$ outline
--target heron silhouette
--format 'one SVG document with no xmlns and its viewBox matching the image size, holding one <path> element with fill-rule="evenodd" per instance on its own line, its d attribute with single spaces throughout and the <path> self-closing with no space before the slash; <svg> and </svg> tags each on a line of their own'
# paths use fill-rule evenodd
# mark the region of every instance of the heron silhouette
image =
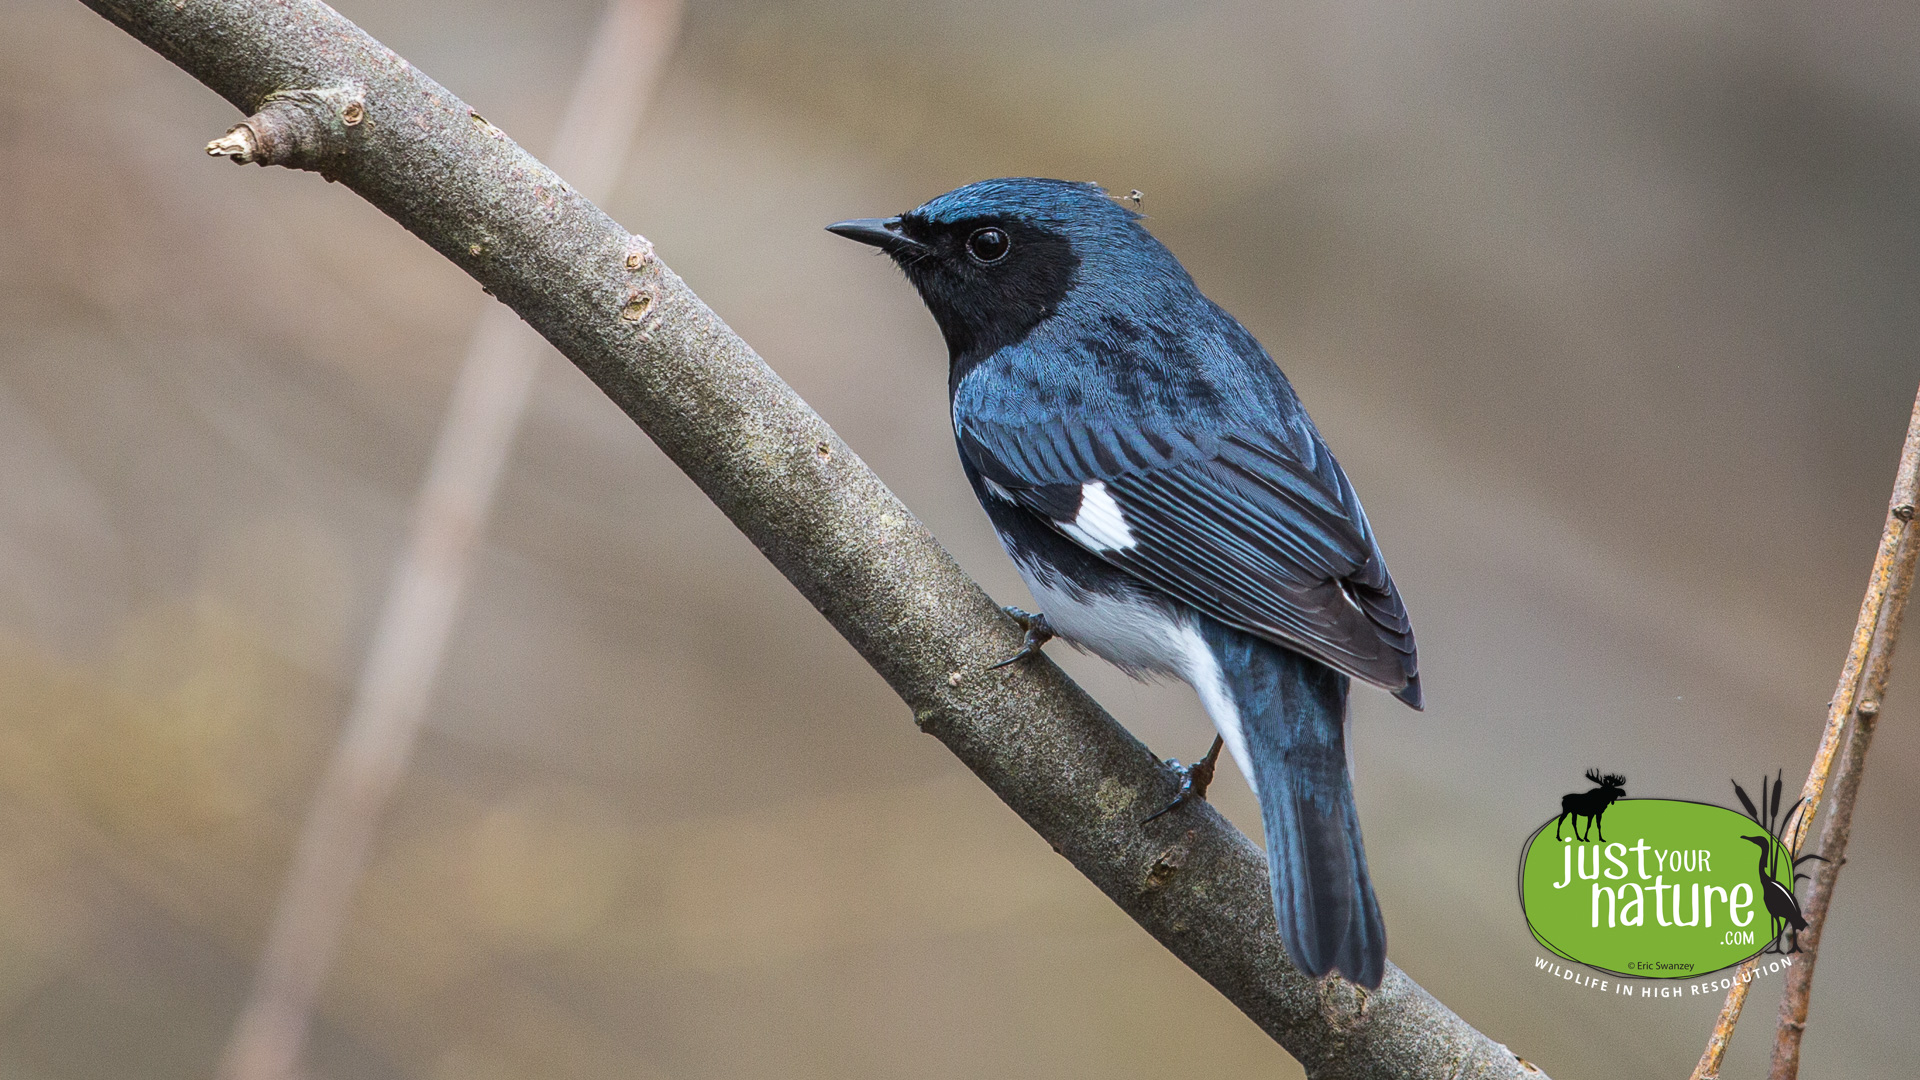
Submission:
<svg viewBox="0 0 1920 1080">
<path fill-rule="evenodd" d="M 1761 848 L 1758 864 L 1759 886 L 1764 905 L 1771 918 L 1771 944 L 1766 951 L 1798 953 L 1797 933 L 1808 925 L 1791 890 L 1781 884 L 1776 876 L 1780 848 L 1775 838 L 1770 836 L 1741 836 L 1746 840 L 1754 843 Z M 1789 926 L 1794 931 L 1790 948 L 1782 951 L 1779 940 Z"/>
<path fill-rule="evenodd" d="M 1810 876 L 1797 870 L 1800 865 L 1809 860 L 1828 861 L 1821 855 L 1810 853 L 1793 859 L 1793 887 L 1782 886 L 1776 878 L 1781 854 L 1791 854 L 1785 838 L 1800 811 L 1808 804 L 1805 798 L 1798 800 L 1782 822 L 1780 808 L 1783 787 L 1782 772 L 1778 770 L 1770 790 L 1764 775 L 1759 789 L 1761 807 L 1757 807 L 1737 781 L 1733 781 L 1735 792 L 1750 818 L 1765 830 L 1766 837 L 1742 836 L 1762 848 L 1759 861 L 1760 891 L 1765 906 L 1772 918 L 1773 937 L 1767 951 L 1799 953 L 1797 934 L 1808 925 L 1800 910 L 1793 891 L 1799 880 Z M 1781 950 L 1779 939 L 1791 927 L 1790 948 Z"/>
</svg>

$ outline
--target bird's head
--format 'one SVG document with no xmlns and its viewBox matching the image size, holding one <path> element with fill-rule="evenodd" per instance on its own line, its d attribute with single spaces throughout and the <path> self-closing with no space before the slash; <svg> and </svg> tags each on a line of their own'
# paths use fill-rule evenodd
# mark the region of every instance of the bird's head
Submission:
<svg viewBox="0 0 1920 1080">
<path fill-rule="evenodd" d="M 951 191 L 897 217 L 843 221 L 826 227 L 833 233 L 879 248 L 902 268 L 938 322 L 954 359 L 982 356 L 1019 341 L 1066 303 L 1078 284 L 1093 278 L 1098 286 L 1086 292 L 1109 304 L 1170 277 L 1191 287 L 1191 281 L 1168 251 L 1136 222 L 1139 216 L 1092 184 L 1033 178 L 985 180 Z"/>
<path fill-rule="evenodd" d="M 1750 836 L 1743 835 L 1741 838 L 1754 843 L 1764 851 L 1770 849 L 1772 841 L 1770 837 Z"/>
</svg>

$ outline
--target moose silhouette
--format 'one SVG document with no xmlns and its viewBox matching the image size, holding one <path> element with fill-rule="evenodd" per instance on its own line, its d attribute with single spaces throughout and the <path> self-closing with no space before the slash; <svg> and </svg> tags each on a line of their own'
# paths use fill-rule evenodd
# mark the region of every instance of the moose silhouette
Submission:
<svg viewBox="0 0 1920 1080">
<path fill-rule="evenodd" d="M 1555 822 L 1556 840 L 1561 839 L 1560 830 L 1562 822 L 1571 817 L 1576 839 L 1585 842 L 1590 838 L 1580 832 L 1581 819 L 1588 821 L 1589 833 L 1598 833 L 1599 842 L 1605 843 L 1601 821 L 1606 809 L 1625 795 L 1625 777 L 1620 774 L 1601 774 L 1597 768 L 1586 771 L 1585 778 L 1599 786 L 1588 791 L 1566 794 L 1562 800 L 1562 812 Z"/>
</svg>

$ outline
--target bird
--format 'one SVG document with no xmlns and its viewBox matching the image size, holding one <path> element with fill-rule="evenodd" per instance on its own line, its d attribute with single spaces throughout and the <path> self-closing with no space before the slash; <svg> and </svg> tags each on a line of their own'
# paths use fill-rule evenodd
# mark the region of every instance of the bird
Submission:
<svg viewBox="0 0 1920 1080">
<path fill-rule="evenodd" d="M 1808 924 L 1801 911 L 1793 892 L 1776 879 L 1773 872 L 1776 858 L 1776 840 L 1769 836 L 1741 836 L 1746 840 L 1754 843 L 1761 848 L 1758 864 L 1759 885 L 1764 905 L 1772 920 L 1773 938 L 1772 945 L 1774 949 L 1779 949 L 1779 939 L 1789 925 L 1794 932 L 1794 946 L 1790 951 L 1798 952 L 1797 933 L 1807 928 Z"/>
<path fill-rule="evenodd" d="M 1178 259 L 1142 225 L 1143 217 L 1094 184 L 1039 178 L 1002 178 L 964 185 L 899 216 L 838 221 L 828 231 L 880 249 L 902 270 L 933 316 L 948 348 L 951 422 L 964 474 L 1040 610 L 1007 609 L 1026 629 L 1023 647 L 1002 665 L 1028 658 L 1055 635 L 1140 677 L 1175 677 L 1192 685 L 1218 732 L 1209 752 L 1190 769 L 1168 761 L 1181 777 L 1177 798 L 1143 824 L 1204 796 L 1224 743 L 1261 804 L 1278 935 L 1295 967 L 1317 979 L 1335 971 L 1356 985 L 1376 989 L 1384 977 L 1387 934 L 1368 872 L 1352 787 L 1347 737 L 1350 680 L 1381 687 L 1415 709 L 1424 707 L 1411 621 L 1354 489 L 1277 364 L 1242 324 L 1204 295 Z"/>
</svg>

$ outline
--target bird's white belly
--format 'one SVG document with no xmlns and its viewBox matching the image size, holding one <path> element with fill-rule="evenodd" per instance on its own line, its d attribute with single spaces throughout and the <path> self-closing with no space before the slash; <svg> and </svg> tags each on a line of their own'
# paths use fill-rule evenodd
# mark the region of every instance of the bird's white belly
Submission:
<svg viewBox="0 0 1920 1080">
<path fill-rule="evenodd" d="M 1156 599 L 1135 593 L 1099 594 L 1085 591 L 1038 567 L 1016 559 L 1016 565 L 1053 630 L 1067 641 L 1090 651 L 1134 675 L 1172 675 L 1193 686 L 1249 785 L 1257 788 L 1249 762 L 1240 715 L 1212 650 L 1208 648 L 1191 616 Z"/>
<path fill-rule="evenodd" d="M 1187 680 L 1193 631 L 1190 620 L 1178 618 L 1163 605 L 1136 595 L 1103 595 L 1086 592 L 1054 577 L 1033 572 L 1024 565 L 1020 567 L 1030 591 L 1058 635 L 1133 673 L 1176 676 Z"/>
</svg>

